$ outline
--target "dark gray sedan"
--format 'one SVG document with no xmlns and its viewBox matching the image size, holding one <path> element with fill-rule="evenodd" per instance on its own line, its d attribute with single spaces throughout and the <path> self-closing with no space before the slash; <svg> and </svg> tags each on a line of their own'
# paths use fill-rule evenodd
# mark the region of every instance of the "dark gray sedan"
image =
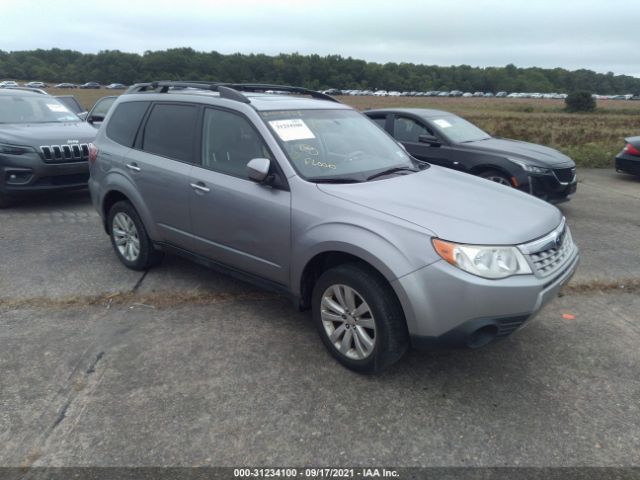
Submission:
<svg viewBox="0 0 640 480">
<path fill-rule="evenodd" d="M 575 163 L 572 159 L 552 148 L 526 142 L 493 137 L 468 121 L 449 112 L 429 109 L 379 109 L 363 112 L 401 143 L 414 158 L 482 177 L 526 192 L 554 203 L 568 200 L 576 191 L 577 184 Z"/>
</svg>

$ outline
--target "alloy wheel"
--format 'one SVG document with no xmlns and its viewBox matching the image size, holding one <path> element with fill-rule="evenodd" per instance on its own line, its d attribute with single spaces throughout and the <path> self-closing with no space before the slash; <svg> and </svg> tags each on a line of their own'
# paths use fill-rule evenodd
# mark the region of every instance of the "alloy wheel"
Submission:
<svg viewBox="0 0 640 480">
<path fill-rule="evenodd" d="M 376 344 L 376 326 L 374 317 L 370 307 L 361 295 L 354 289 L 346 285 L 338 284 L 327 288 L 322 296 L 320 313 L 325 332 L 334 348 L 348 358 L 356 360 L 364 360 L 372 354 Z"/>
<path fill-rule="evenodd" d="M 129 215 L 123 212 L 119 212 L 113 217 L 112 228 L 112 235 L 117 249 L 124 259 L 130 262 L 135 262 L 140 254 L 140 240 L 138 231 L 134 222 Z"/>
</svg>

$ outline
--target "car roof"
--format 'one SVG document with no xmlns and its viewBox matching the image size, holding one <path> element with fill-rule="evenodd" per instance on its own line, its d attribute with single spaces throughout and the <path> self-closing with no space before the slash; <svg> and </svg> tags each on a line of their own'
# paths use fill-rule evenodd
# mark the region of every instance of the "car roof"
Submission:
<svg viewBox="0 0 640 480">
<path fill-rule="evenodd" d="M 413 115 L 428 119 L 454 115 L 453 113 L 441 110 L 434 109 L 416 108 L 386 108 L 382 109 L 373 109 L 363 112 L 368 115 L 378 113 L 404 113 Z"/>
<path fill-rule="evenodd" d="M 310 98 L 301 95 L 289 94 L 278 94 L 246 92 L 242 94 L 250 100 L 250 104 L 256 111 L 290 110 L 329 109 L 343 109 L 347 110 L 352 109 L 350 106 L 339 103 L 326 100 Z M 167 93 L 160 93 L 152 91 L 126 94 L 122 96 L 122 101 L 134 100 L 177 101 L 193 100 L 193 97 L 198 97 L 208 104 L 212 100 L 228 100 L 221 97 L 218 92 L 194 89 L 184 89 L 182 90 L 173 90 Z"/>
<path fill-rule="evenodd" d="M 34 91 L 24 89 L 12 88 L 0 88 L 0 95 L 15 96 L 33 96 L 42 97 L 43 95 L 42 93 Z"/>
</svg>

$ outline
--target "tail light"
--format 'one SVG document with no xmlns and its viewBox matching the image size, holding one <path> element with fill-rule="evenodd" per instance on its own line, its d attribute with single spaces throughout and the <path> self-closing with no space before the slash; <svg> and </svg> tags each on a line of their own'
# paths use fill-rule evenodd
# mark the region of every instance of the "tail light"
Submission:
<svg viewBox="0 0 640 480">
<path fill-rule="evenodd" d="M 89 143 L 89 154 L 88 159 L 90 164 L 92 165 L 96 162 L 97 158 L 98 150 L 96 146 L 92 143 Z"/>
<path fill-rule="evenodd" d="M 629 143 L 627 143 L 624 149 L 624 151 L 628 154 L 635 156 L 640 156 L 640 150 L 631 144 Z"/>
</svg>

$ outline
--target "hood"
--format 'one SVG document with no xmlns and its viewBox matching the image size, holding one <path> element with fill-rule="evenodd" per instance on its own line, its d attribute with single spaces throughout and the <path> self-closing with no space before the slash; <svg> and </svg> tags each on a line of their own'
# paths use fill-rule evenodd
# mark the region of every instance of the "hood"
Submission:
<svg viewBox="0 0 640 480">
<path fill-rule="evenodd" d="M 0 125 L 0 142 L 15 145 L 29 146 L 37 148 L 43 145 L 58 145 L 67 144 L 69 140 L 76 140 L 80 143 L 85 143 L 92 142 L 96 136 L 97 130 L 88 124 L 83 122 L 68 122 L 70 123 L 16 124 L 4 124 Z"/>
<path fill-rule="evenodd" d="M 318 184 L 318 188 L 324 193 L 410 222 L 430 231 L 440 238 L 460 243 L 495 245 L 510 245 L 524 243 L 545 235 L 558 226 L 562 218 L 561 212 L 555 207 L 537 198 L 514 189 L 477 177 L 441 167 L 432 166 L 423 172 L 355 184 Z"/>
<path fill-rule="evenodd" d="M 576 166 L 571 158 L 552 148 L 532 143 L 514 140 L 498 138 L 490 138 L 488 139 L 471 142 L 458 145 L 460 147 L 473 149 L 475 151 L 499 154 L 503 156 L 508 156 L 526 161 L 534 165 L 547 168 L 557 166 Z"/>
</svg>

